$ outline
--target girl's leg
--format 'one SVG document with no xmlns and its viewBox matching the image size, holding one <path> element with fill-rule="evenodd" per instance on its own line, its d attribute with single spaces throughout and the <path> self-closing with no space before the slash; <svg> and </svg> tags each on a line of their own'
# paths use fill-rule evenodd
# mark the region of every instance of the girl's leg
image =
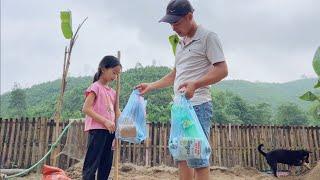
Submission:
<svg viewBox="0 0 320 180">
<path fill-rule="evenodd" d="M 106 132 L 108 131 L 104 130 L 97 129 L 95 130 L 90 130 L 89 132 L 88 143 L 88 147 L 87 152 L 85 158 L 82 174 L 83 174 L 83 180 L 95 180 L 95 174 L 98 167 L 100 163 L 101 156 L 102 156 L 106 140 L 107 140 L 107 136 Z"/>
<path fill-rule="evenodd" d="M 112 143 L 113 141 L 115 136 L 114 132 L 113 134 L 111 134 L 108 132 L 107 131 L 107 135 L 106 142 L 104 148 L 104 150 L 102 154 L 100 163 L 98 169 L 98 180 L 104 180 L 108 179 L 112 167 L 113 157 Z"/>
</svg>

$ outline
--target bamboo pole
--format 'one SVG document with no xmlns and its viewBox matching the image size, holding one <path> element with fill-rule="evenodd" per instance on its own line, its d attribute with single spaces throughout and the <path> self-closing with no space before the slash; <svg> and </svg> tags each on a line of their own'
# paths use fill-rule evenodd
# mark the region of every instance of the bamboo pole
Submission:
<svg viewBox="0 0 320 180">
<path fill-rule="evenodd" d="M 119 165 L 120 153 L 121 143 L 119 139 L 117 139 L 115 140 L 116 146 L 115 152 L 116 150 L 115 165 L 114 178 L 115 180 L 119 180 Z M 116 86 L 116 101 L 115 105 L 116 121 L 119 117 L 121 115 L 117 113 L 119 108 L 119 104 L 120 88 L 120 73 L 117 77 Z M 118 59 L 120 62 L 120 51 L 118 51 L 117 54 Z"/>
<path fill-rule="evenodd" d="M 62 109 L 64 92 L 65 92 L 66 80 L 67 69 L 66 68 L 68 53 L 67 47 L 65 47 L 64 58 L 63 67 L 63 71 L 61 83 L 60 93 L 56 106 L 56 111 L 54 115 L 54 119 L 56 123 L 53 138 L 54 136 L 53 141 L 58 138 L 59 132 L 59 126 L 61 119 L 61 113 Z M 59 152 L 58 151 L 60 150 L 56 149 L 55 149 L 51 157 L 51 161 L 53 166 L 55 166 L 57 165 L 56 156 Z"/>
</svg>

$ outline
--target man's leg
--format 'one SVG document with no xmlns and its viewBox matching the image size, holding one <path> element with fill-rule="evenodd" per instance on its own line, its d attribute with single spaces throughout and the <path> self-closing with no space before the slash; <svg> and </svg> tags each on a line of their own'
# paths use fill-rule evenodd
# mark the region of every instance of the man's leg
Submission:
<svg viewBox="0 0 320 180">
<path fill-rule="evenodd" d="M 208 102 L 200 105 L 194 106 L 194 109 L 196 113 L 202 128 L 207 138 L 210 139 L 210 133 L 211 123 L 212 125 L 211 119 L 213 114 L 212 109 L 212 102 Z M 188 160 L 188 163 L 189 167 L 193 167 L 194 169 L 195 179 L 198 180 L 209 180 L 210 172 L 209 165 L 210 167 L 209 159 L 191 159 L 193 160 Z"/>
<path fill-rule="evenodd" d="M 194 175 L 194 172 L 192 168 L 189 168 L 186 161 L 180 161 L 178 162 L 179 174 L 179 180 L 192 180 Z"/>
<path fill-rule="evenodd" d="M 202 168 L 195 168 L 195 180 L 209 180 L 209 177 L 210 171 L 209 167 L 204 167 Z"/>
</svg>

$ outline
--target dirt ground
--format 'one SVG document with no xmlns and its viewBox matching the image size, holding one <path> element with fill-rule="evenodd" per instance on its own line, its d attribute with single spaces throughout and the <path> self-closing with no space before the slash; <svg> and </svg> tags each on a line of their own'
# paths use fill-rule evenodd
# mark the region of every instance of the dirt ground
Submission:
<svg viewBox="0 0 320 180">
<path fill-rule="evenodd" d="M 308 170 L 301 174 L 296 176 L 291 175 L 281 176 L 278 178 L 274 178 L 272 175 L 260 172 L 254 168 L 250 168 L 238 167 L 228 168 L 212 166 L 210 169 L 210 179 L 215 180 L 320 180 L 320 162 L 316 163 L 311 170 Z M 121 164 L 120 169 L 119 175 L 119 179 L 124 180 L 171 180 L 178 179 L 178 169 L 176 168 L 166 166 L 148 167 L 138 166 L 131 164 Z M 78 163 L 66 170 L 66 174 L 72 179 L 76 180 L 80 180 L 81 178 L 82 163 Z M 32 180 L 41 179 L 41 175 L 32 174 L 18 179 L 20 180 L 24 179 L 28 179 Z M 113 170 L 110 175 L 109 179 L 112 179 L 113 175 Z"/>
</svg>

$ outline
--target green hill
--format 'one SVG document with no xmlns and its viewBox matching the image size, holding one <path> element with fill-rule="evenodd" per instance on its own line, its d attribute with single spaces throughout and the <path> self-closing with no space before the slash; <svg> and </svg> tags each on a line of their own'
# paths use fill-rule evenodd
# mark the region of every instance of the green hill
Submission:
<svg viewBox="0 0 320 180">
<path fill-rule="evenodd" d="M 53 81 L 39 84 L 23 90 L 26 95 L 27 112 L 26 116 L 33 117 L 41 116 L 52 117 L 57 98 L 60 92 L 60 85 L 61 79 Z M 72 77 L 68 78 L 64 99 L 64 103 L 62 115 L 65 119 L 70 117 L 75 118 L 83 117 L 81 110 L 84 100 L 84 92 L 92 82 L 92 77 L 87 76 L 85 77 Z M 149 82 L 157 80 L 167 74 L 171 70 L 167 67 L 147 67 L 141 68 L 130 69 L 121 74 L 121 86 L 120 105 L 123 107 L 127 101 L 130 94 L 135 86 L 141 82 Z M 160 120 L 168 120 L 170 112 L 168 106 L 168 105 L 171 100 L 172 89 L 168 88 L 163 90 L 152 92 L 147 95 L 149 112 L 159 111 L 160 112 L 167 111 L 167 115 L 163 116 L 150 117 L 150 118 Z M 0 117 L 6 118 L 7 117 L 12 117 L 9 106 L 10 92 L 1 95 L 1 104 Z M 110 85 L 114 87 L 114 84 Z M 168 94 L 170 95 L 163 95 Z"/>
<path fill-rule="evenodd" d="M 250 104 L 269 103 L 275 110 L 276 107 L 285 102 L 292 102 L 300 106 L 302 109 L 307 110 L 311 103 L 300 100 L 298 97 L 308 90 L 311 90 L 317 79 L 303 79 L 286 83 L 269 83 L 251 82 L 240 80 L 225 80 L 211 87 L 213 91 L 229 91 L 236 95 L 238 95 Z M 60 79 L 54 81 L 42 83 L 23 90 L 25 92 L 26 96 L 27 111 L 26 116 L 32 117 L 39 116 L 52 117 L 53 115 L 55 103 L 60 91 Z M 120 101 L 121 109 L 125 105 L 131 92 L 135 86 L 141 82 L 151 82 L 161 78 L 171 70 L 167 67 L 158 67 L 148 66 L 150 67 L 145 67 L 130 69 L 122 73 L 121 78 L 121 92 Z M 70 77 L 67 81 L 67 86 L 64 98 L 63 117 L 66 118 L 76 118 L 83 117 L 81 110 L 83 104 L 84 98 L 83 94 L 85 90 L 92 82 L 92 77 L 87 76 L 85 77 Z M 145 97 L 148 101 L 147 112 L 148 110 L 148 119 L 154 121 L 167 121 L 170 116 L 170 104 L 173 92 L 171 87 L 165 89 L 152 92 Z M 9 106 L 10 92 L 0 96 L 1 100 L 0 118 L 12 117 Z"/>
<path fill-rule="evenodd" d="M 312 90 L 315 83 L 316 83 L 317 79 L 301 79 L 299 80 L 293 81 L 285 83 L 270 83 L 252 82 L 240 80 L 229 80 L 223 81 L 219 83 L 212 87 L 213 90 L 229 91 L 235 94 L 237 94 L 250 103 L 256 104 L 265 102 L 270 104 L 274 108 L 278 107 L 281 104 L 285 102 L 291 102 L 296 104 L 304 110 L 308 109 L 311 104 L 310 102 L 303 101 L 298 98 L 307 91 Z"/>
</svg>

